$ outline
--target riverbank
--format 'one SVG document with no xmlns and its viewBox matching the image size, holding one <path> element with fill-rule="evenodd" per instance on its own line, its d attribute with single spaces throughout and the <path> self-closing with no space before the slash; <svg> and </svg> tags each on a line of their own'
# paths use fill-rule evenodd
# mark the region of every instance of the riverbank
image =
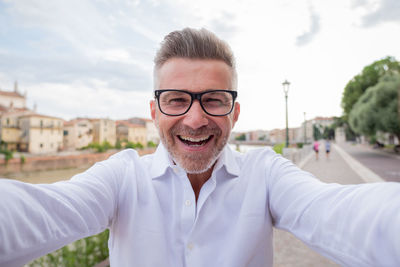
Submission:
<svg viewBox="0 0 400 267">
<path fill-rule="evenodd" d="M 17 175 L 15 174 L 24 173 L 45 171 L 56 170 L 60 170 L 72 168 L 77 169 L 86 169 L 96 162 L 104 160 L 108 158 L 120 150 L 111 150 L 103 153 L 87 153 L 87 152 L 79 154 L 63 155 L 39 156 L 33 156 L 27 157 L 22 160 L 19 158 L 15 158 L 11 159 L 6 163 L 4 159 L 0 160 L 0 176 L 11 177 Z M 155 152 L 155 148 L 145 149 L 137 150 L 139 155 L 143 155 Z"/>
</svg>

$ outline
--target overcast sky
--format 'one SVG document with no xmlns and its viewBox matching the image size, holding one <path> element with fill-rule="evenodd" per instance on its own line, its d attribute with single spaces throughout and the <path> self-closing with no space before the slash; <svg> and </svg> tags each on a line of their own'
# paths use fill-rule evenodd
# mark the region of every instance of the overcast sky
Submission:
<svg viewBox="0 0 400 267">
<path fill-rule="evenodd" d="M 291 83 L 289 93 L 289 127 L 298 127 L 303 120 L 305 111 L 308 120 L 316 116 L 340 116 L 342 112 L 340 104 L 344 87 L 351 78 L 372 62 L 390 55 L 400 61 L 400 0 L 340 0 L 330 1 L 302 0 L 262 1 L 248 0 L 226 1 L 206 0 L 198 1 L 176 0 L 71 0 L 67 1 L 29 0 L 0 0 L 0 89 L 11 91 L 16 79 L 22 92 L 27 91 L 28 107 L 32 109 L 36 102 L 38 113 L 69 119 L 77 117 L 107 117 L 113 119 L 124 119 L 135 116 L 150 118 L 149 102 L 152 97 L 152 60 L 161 40 L 171 31 L 188 27 L 209 29 L 228 42 L 236 55 L 239 78 L 239 93 L 238 100 L 241 104 L 241 114 L 235 131 L 281 128 L 285 128 L 285 106 L 282 82 L 286 79 Z"/>
</svg>

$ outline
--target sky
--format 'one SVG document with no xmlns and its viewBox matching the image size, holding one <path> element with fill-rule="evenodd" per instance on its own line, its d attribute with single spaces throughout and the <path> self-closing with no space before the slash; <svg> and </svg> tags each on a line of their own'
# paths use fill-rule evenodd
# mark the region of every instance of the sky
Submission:
<svg viewBox="0 0 400 267">
<path fill-rule="evenodd" d="M 282 1 L 263 0 L 204 0 L 200 1 L 180 0 L 17 0 L 0 0 L 0 90 L 11 91 L 14 87 L 14 82 L 18 81 L 19 90 L 27 93 L 27 106 L 32 109 L 36 104 L 38 113 L 62 118 L 67 120 L 79 117 L 122 119 L 133 117 L 150 117 L 149 102 L 153 97 L 152 79 L 153 59 L 163 37 L 172 31 L 188 27 L 209 29 L 229 43 L 235 54 L 238 74 L 238 101 L 241 105 L 241 113 L 234 131 L 267 130 L 285 127 L 285 101 L 282 84 L 285 80 L 289 80 L 288 107 L 289 127 L 299 127 L 305 119 L 311 119 L 317 116 L 342 116 L 341 99 L 345 85 L 366 66 L 389 55 L 400 61 L 400 0 L 340 0 L 330 1 L 312 0 Z"/>
</svg>

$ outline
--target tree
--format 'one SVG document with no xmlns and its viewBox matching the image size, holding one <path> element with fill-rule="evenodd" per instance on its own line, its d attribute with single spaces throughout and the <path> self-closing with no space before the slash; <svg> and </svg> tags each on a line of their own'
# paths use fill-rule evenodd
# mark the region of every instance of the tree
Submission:
<svg viewBox="0 0 400 267">
<path fill-rule="evenodd" d="M 245 141 L 246 139 L 246 138 L 245 134 L 242 134 L 240 135 L 236 137 L 235 136 L 235 140 L 240 141 Z"/>
<path fill-rule="evenodd" d="M 385 74 L 375 86 L 368 88 L 366 92 L 361 96 L 355 104 L 349 115 L 349 121 L 350 125 L 356 133 L 363 134 L 370 137 L 374 137 L 378 131 L 390 133 L 396 135 L 400 141 L 400 124 L 398 114 L 398 92 L 400 85 L 400 74 Z"/>
<path fill-rule="evenodd" d="M 370 65 L 366 66 L 362 71 L 361 74 L 356 75 L 353 79 L 348 82 L 344 90 L 342 98 L 342 106 L 345 115 L 344 119 L 347 120 L 347 117 L 350 113 L 354 105 L 363 94 L 368 88 L 377 84 L 380 78 L 387 74 L 396 73 L 400 73 L 400 62 L 396 61 L 394 57 L 388 57 L 374 62 Z"/>
<path fill-rule="evenodd" d="M 318 140 L 322 138 L 322 134 L 320 130 L 321 125 L 319 125 L 313 124 L 313 136 L 314 140 Z"/>
</svg>

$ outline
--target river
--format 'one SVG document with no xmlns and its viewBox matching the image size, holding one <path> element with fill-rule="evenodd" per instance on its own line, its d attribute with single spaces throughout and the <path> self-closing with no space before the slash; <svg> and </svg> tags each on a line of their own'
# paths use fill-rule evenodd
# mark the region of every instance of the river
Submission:
<svg viewBox="0 0 400 267">
<path fill-rule="evenodd" d="M 84 171 L 88 168 L 72 168 L 68 169 L 63 169 L 43 171 L 31 172 L 24 172 L 8 174 L 3 176 L 3 178 L 15 179 L 21 181 L 25 182 L 38 184 L 39 183 L 53 183 L 58 181 L 67 180 L 71 178 L 71 177 L 76 174 Z"/>
</svg>

